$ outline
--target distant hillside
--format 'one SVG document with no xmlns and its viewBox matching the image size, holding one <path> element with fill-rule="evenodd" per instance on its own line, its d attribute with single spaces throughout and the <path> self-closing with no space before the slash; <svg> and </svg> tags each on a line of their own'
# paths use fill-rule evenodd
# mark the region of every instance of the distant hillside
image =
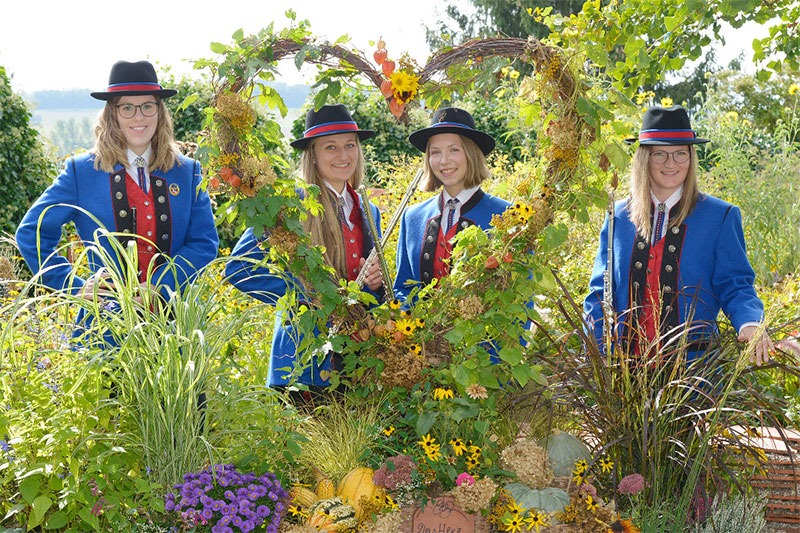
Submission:
<svg viewBox="0 0 800 533">
<path fill-rule="evenodd" d="M 56 90 L 50 90 L 36 91 L 25 96 L 33 105 L 36 110 L 90 109 L 100 109 L 104 105 L 102 101 L 96 100 L 90 96 L 91 89 Z M 268 83 L 279 92 L 288 108 L 301 108 L 309 94 L 309 86 L 300 84 L 296 85 L 288 85 L 282 82 Z"/>
</svg>

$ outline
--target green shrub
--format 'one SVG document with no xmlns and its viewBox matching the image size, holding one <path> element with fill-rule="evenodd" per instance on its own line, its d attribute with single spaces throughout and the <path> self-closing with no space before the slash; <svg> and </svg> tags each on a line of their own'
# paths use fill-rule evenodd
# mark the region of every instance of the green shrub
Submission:
<svg viewBox="0 0 800 533">
<path fill-rule="evenodd" d="M 0 66 L 0 204 L 4 205 L 0 213 L 0 232 L 13 233 L 22 217 L 32 202 L 43 191 L 53 178 L 56 172 L 56 165 L 44 152 L 37 130 L 30 125 L 31 115 L 23 99 L 12 91 L 9 78 L 4 67 Z"/>
</svg>

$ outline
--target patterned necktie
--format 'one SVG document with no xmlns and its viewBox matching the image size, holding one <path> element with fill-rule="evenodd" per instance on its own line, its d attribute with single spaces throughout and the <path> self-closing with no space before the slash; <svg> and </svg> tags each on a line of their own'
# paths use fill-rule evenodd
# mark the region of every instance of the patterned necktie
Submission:
<svg viewBox="0 0 800 533">
<path fill-rule="evenodd" d="M 143 191 L 147 192 L 144 168 L 146 163 L 145 159 L 142 157 L 137 157 L 134 162 L 137 168 L 138 180 L 139 186 Z"/>
<path fill-rule="evenodd" d="M 336 201 L 338 217 L 341 223 L 345 226 L 350 227 L 346 220 L 344 208 L 345 204 L 345 201 L 343 197 L 336 195 Z"/>
<path fill-rule="evenodd" d="M 447 228 L 445 233 L 449 233 L 450 230 L 453 225 L 454 217 L 457 206 L 460 201 L 456 198 L 452 198 L 447 201 L 447 204 L 449 209 L 447 221 Z"/>
<path fill-rule="evenodd" d="M 665 216 L 666 204 L 664 203 L 658 203 L 658 214 L 655 228 L 655 232 L 653 244 L 657 243 L 661 240 L 662 234 L 662 228 Z"/>
</svg>

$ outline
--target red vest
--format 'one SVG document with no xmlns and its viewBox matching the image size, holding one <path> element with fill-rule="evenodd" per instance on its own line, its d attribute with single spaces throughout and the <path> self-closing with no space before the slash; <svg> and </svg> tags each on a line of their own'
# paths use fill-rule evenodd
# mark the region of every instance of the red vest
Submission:
<svg viewBox="0 0 800 533">
<path fill-rule="evenodd" d="M 139 281 L 145 282 L 148 268 L 154 256 L 158 252 L 153 244 L 156 240 L 155 234 L 156 230 L 155 209 L 152 190 L 147 195 L 134 180 L 127 178 L 126 183 L 126 191 L 131 210 L 131 214 L 135 213 L 135 232 L 139 237 L 137 241 L 137 250 Z"/>
<path fill-rule="evenodd" d="M 358 198 L 352 188 L 348 185 L 347 190 L 350 194 L 354 202 L 354 206 L 351 212 L 349 220 L 353 225 L 353 229 L 350 229 L 348 225 L 343 223 L 342 225 L 346 257 L 346 265 L 348 277 L 348 281 L 354 281 L 357 277 L 360 270 L 360 261 L 363 255 L 363 231 L 362 218 Z"/>
<path fill-rule="evenodd" d="M 434 278 L 439 279 L 449 274 L 449 262 L 452 252 L 452 244 L 451 242 L 457 231 L 458 224 L 454 223 L 445 236 L 441 225 L 439 231 L 434 255 L 433 268 L 433 274 Z"/>
</svg>

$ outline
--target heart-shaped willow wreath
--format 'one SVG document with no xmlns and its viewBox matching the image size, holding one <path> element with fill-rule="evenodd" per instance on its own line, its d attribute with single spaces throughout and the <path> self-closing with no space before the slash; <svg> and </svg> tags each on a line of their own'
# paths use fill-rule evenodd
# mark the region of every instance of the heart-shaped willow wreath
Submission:
<svg viewBox="0 0 800 533">
<path fill-rule="evenodd" d="M 314 291 L 310 299 L 312 312 L 300 313 L 301 330 L 343 334 L 338 344 L 346 354 L 350 342 L 360 343 L 357 349 L 362 354 L 375 354 L 382 362 L 384 384 L 410 386 L 419 376 L 422 346 L 433 338 L 438 341 L 449 335 L 446 342 L 436 342 L 439 360 L 451 361 L 447 345 L 454 342 L 453 319 L 459 324 L 484 324 L 464 331 L 495 331 L 488 337 L 504 346 L 505 374 L 489 375 L 501 368 L 499 364 L 486 371 L 480 381 L 501 383 L 513 378 L 522 383 L 537 376 L 518 351 L 519 308 L 525 309 L 528 295 L 542 291 L 541 280 L 550 275 L 548 266 L 535 264 L 529 252 L 538 246 L 540 232 L 551 222 L 554 209 L 576 179 L 597 131 L 577 110 L 576 103 L 587 87 L 577 81 L 562 50 L 533 39 L 495 38 L 474 40 L 433 55 L 423 69 L 405 56 L 396 63 L 388 60 L 383 41 L 374 56 L 381 66 L 377 67 L 360 52 L 338 44 L 318 43 L 306 34 L 297 38 L 274 36 L 240 40 L 235 47 L 227 48 L 225 63 L 210 65 L 214 71 L 215 100 L 206 132 L 210 188 L 217 189 L 223 180 L 232 200 L 226 211 L 238 215 L 242 225 L 264 228 L 274 261 Z M 373 313 L 374 319 L 366 320 L 363 306 L 342 305 L 343 301 L 353 301 L 352 288 L 341 285 L 329 268 L 323 277 L 307 264 L 325 264 L 321 252 L 310 245 L 300 221 L 310 206 L 298 197 L 294 177 L 278 177 L 271 166 L 282 161 L 270 148 L 281 142 L 277 126 L 256 126 L 257 116 L 250 105 L 257 84 L 260 102 L 280 109 L 284 103 L 271 87 L 256 81 L 274 79 L 277 61 L 294 56 L 298 69 L 304 62 L 323 66 L 317 78 L 315 103 L 317 107 L 339 94 L 341 81 L 363 77 L 380 90 L 398 121 L 408 123 L 407 107 L 415 98 L 433 106 L 457 92 L 473 86 L 489 57 L 519 59 L 533 65 L 536 74 L 521 81 L 518 96 L 536 106 L 543 120 L 538 129 L 538 186 L 526 178 L 514 187 L 515 205 L 495 221 L 492 239 L 468 232 L 463 247 L 455 246 L 451 275 L 441 280 L 440 289 L 420 300 L 425 307 L 405 313 L 401 322 L 398 309 Z M 476 293 L 493 293 L 498 289 L 506 294 L 498 303 Z M 497 324 L 489 325 L 481 311 L 494 308 Z M 423 337 L 415 325 L 423 315 L 428 318 Z M 463 369 L 464 381 L 477 379 L 474 369 Z M 411 377 L 404 374 L 412 367 L 417 369 Z M 307 336 L 304 342 L 322 342 Z M 400 375 L 391 375 L 392 368 L 400 370 Z M 482 344 L 476 337 L 473 346 Z"/>
</svg>

